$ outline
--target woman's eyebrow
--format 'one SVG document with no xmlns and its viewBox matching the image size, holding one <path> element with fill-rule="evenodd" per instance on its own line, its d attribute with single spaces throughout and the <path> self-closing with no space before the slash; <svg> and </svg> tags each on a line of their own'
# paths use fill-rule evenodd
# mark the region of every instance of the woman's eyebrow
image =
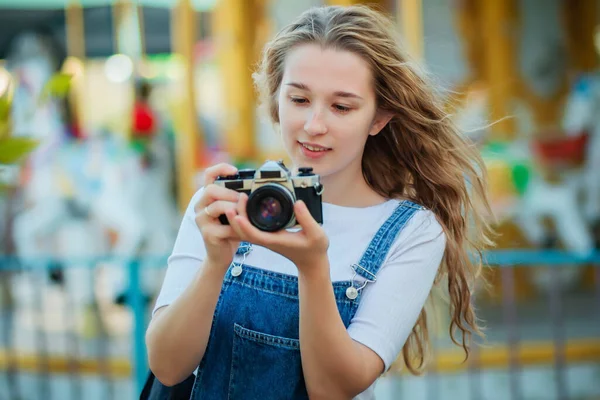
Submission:
<svg viewBox="0 0 600 400">
<path fill-rule="evenodd" d="M 353 98 L 360 99 L 364 99 L 362 97 L 356 94 L 350 92 L 342 91 L 336 91 L 334 94 L 335 97 Z M 285 85 L 291 86 L 297 88 L 301 90 L 310 91 L 310 89 L 306 84 L 294 82 L 289 82 Z"/>
<path fill-rule="evenodd" d="M 310 91 L 309 87 L 306 85 L 302 83 L 291 82 L 287 82 L 286 85 L 295 87 L 301 90 L 303 90 Z"/>
</svg>

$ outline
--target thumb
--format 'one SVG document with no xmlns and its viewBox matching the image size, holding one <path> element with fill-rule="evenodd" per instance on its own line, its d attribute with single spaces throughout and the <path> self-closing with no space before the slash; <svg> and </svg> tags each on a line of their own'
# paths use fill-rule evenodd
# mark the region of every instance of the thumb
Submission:
<svg viewBox="0 0 600 400">
<path fill-rule="evenodd" d="M 318 229 L 320 229 L 319 225 L 316 221 L 312 216 L 306 205 L 302 200 L 298 200 L 294 205 L 294 210 L 296 217 L 297 222 L 301 225 L 302 229 L 309 235 L 313 233 Z"/>
</svg>

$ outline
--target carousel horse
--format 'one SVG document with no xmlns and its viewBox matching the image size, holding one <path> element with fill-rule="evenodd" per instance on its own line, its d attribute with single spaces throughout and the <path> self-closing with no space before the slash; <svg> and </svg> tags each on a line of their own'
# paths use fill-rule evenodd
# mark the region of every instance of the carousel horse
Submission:
<svg viewBox="0 0 600 400">
<path fill-rule="evenodd" d="M 572 82 L 571 90 L 567 97 L 561 121 L 560 132 L 550 140 L 539 140 L 533 144 L 533 153 L 542 166 L 553 168 L 555 182 L 551 183 L 541 177 L 539 173 L 532 174 L 533 178 L 522 199 L 522 207 L 517 215 L 516 221 L 531 242 L 551 249 L 558 241 L 564 249 L 582 257 L 590 254 L 600 244 L 600 178 L 597 173 L 600 168 L 600 119 L 596 114 L 600 109 L 600 81 L 598 76 L 590 74 L 580 76 Z M 534 271 L 533 280 L 538 287 L 546 289 L 558 284 L 560 288 L 572 288 L 581 279 L 582 269 L 568 266 L 559 270 L 559 277 L 552 282 L 552 276 L 546 271 Z M 550 217 L 554 225 L 554 231 L 549 233 L 543 222 L 543 217 Z"/>
<path fill-rule="evenodd" d="M 15 252 L 25 269 L 20 275 L 14 276 L 15 297 L 18 304 L 28 301 L 26 294 L 34 281 L 40 283 L 39 291 L 50 284 L 46 271 L 61 271 L 54 265 L 49 265 L 50 259 L 64 259 L 63 246 L 71 242 L 61 243 L 61 228 L 70 226 L 78 220 L 71 214 L 69 198 L 61 191 L 55 168 L 60 159 L 59 155 L 61 147 L 68 141 L 65 125 L 61 118 L 59 102 L 51 98 L 44 102 L 40 101 L 45 85 L 57 70 L 59 62 L 59 56 L 48 37 L 32 32 L 27 32 L 16 37 L 11 44 L 7 58 L 6 67 L 15 82 L 11 111 L 12 135 L 34 137 L 39 140 L 39 145 L 29 156 L 20 171 L 22 207 L 13 217 L 12 229 Z M 74 287 L 67 287 L 68 292 L 75 288 L 74 303 L 92 303 L 87 297 L 91 296 L 93 277 L 76 277 L 66 281 Z M 90 238 L 84 242 L 95 244 L 100 243 Z M 75 271 L 80 272 L 80 268 L 68 268 L 69 273 Z M 79 297 L 80 292 L 86 292 L 85 300 Z M 89 247 L 71 249 L 81 251 Z M 83 230 L 86 235 L 90 230 Z"/>
<path fill-rule="evenodd" d="M 456 113 L 455 118 L 460 129 L 469 137 L 474 133 L 477 136 L 471 139 L 480 146 L 488 170 L 501 165 L 506 173 L 502 176 L 502 180 L 511 180 L 510 185 L 503 182 L 491 182 L 492 192 L 499 187 L 510 187 L 510 193 L 504 197 L 513 197 L 508 207 L 504 202 L 497 202 L 501 207 L 493 209 L 500 220 L 513 221 L 530 244 L 537 248 L 552 249 L 559 243 L 567 250 L 582 256 L 589 254 L 595 248 L 590 230 L 589 221 L 584 214 L 579 200 L 585 169 L 561 168 L 559 179 L 550 180 L 546 171 L 547 160 L 543 160 L 549 146 L 556 146 L 555 142 L 535 140 L 532 134 L 535 130 L 531 112 L 525 104 L 518 102 L 513 103 L 513 115 L 518 116 L 516 140 L 504 143 L 489 143 L 489 123 L 493 123 L 489 118 L 485 92 L 479 91 L 476 102 L 470 102 Z M 545 269 L 533 269 L 530 276 L 534 285 L 541 291 L 548 291 L 552 285 L 550 273 Z M 581 269 L 566 267 L 559 270 L 561 288 L 566 289 L 572 287 L 580 277 Z M 554 228 L 551 232 L 545 223 L 546 218 L 553 222 Z M 565 121 L 573 117 L 568 104 Z M 572 93 L 567 104 L 577 97 L 577 93 Z M 496 199 L 491 199 L 494 206 Z"/>
<path fill-rule="evenodd" d="M 541 174 L 535 174 L 523 198 L 523 207 L 519 216 L 522 227 L 535 244 L 549 239 L 540 219 L 546 215 L 551 216 L 555 226 L 556 235 L 566 249 L 583 256 L 590 254 L 598 244 L 598 236 L 594 234 L 600 220 L 600 179 L 597 174 L 600 167 L 600 119 L 595 115 L 600 109 L 600 81 L 598 75 L 580 75 L 572 84 L 570 93 L 567 97 L 561 122 L 561 131 L 549 140 L 539 140 L 533 144 L 533 153 L 541 165 L 553 167 L 556 182 L 551 183 L 541 178 Z"/>
<path fill-rule="evenodd" d="M 170 159 L 158 151 L 155 165 L 149 171 L 143 167 L 139 154 L 124 140 L 112 133 L 91 131 L 85 139 L 77 140 L 69 137 L 57 103 L 51 99 L 41 105 L 39 101 L 43 86 L 55 71 L 50 52 L 37 35 L 25 35 L 16 45 L 8 60 L 7 68 L 18 80 L 12 111 L 13 135 L 32 136 L 40 139 L 40 144 L 29 157 L 24 169 L 22 188 L 26 206 L 14 218 L 14 238 L 17 255 L 24 261 L 50 257 L 61 262 L 65 276 L 65 286 L 74 302 L 85 307 L 95 302 L 94 272 L 86 259 L 96 256 L 111 255 L 115 257 L 109 280 L 112 299 L 118 297 L 127 287 L 127 268 L 129 261 L 139 256 L 141 251 L 167 252 L 174 241 L 178 217 L 174 200 L 169 197 L 170 181 Z M 160 280 L 158 270 L 145 272 L 148 291 L 156 292 Z"/>
<path fill-rule="evenodd" d="M 571 92 L 566 104 L 562 127 L 568 137 L 575 141 L 587 141 L 586 145 L 582 169 L 581 189 L 584 195 L 583 206 L 583 212 L 586 220 L 591 222 L 596 234 L 596 247 L 600 246 L 600 233 L 597 228 L 600 223 L 600 177 L 598 173 L 600 167 L 600 74 L 585 74 L 578 77 L 575 81 Z"/>
</svg>

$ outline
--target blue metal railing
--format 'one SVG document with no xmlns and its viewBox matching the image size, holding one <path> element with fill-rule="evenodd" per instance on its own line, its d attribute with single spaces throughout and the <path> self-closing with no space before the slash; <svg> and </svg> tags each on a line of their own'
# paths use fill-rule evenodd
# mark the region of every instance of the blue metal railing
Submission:
<svg viewBox="0 0 600 400">
<path fill-rule="evenodd" d="M 128 266 L 128 277 L 127 304 L 131 309 L 133 317 L 133 328 L 131 333 L 132 347 L 131 360 L 135 392 L 140 394 L 146 379 L 148 371 L 145 342 L 145 330 L 147 322 L 144 301 L 144 294 L 141 289 L 141 261 L 152 261 L 152 265 L 166 265 L 168 256 L 155 256 L 132 259 L 103 255 L 103 256 L 80 258 L 75 257 L 66 259 L 50 257 L 39 257 L 28 259 L 19 258 L 15 256 L 0 255 L 0 271 L 9 271 L 17 269 L 21 271 L 46 270 L 51 265 L 56 265 L 63 261 L 68 261 L 68 265 L 75 265 L 93 268 L 100 263 L 107 262 L 118 263 Z M 26 265 L 26 268 L 17 268 L 21 265 Z"/>
<path fill-rule="evenodd" d="M 486 264 L 494 266 L 533 266 L 546 265 L 561 266 L 566 265 L 579 266 L 583 266 L 591 264 L 600 264 L 600 249 L 584 255 L 581 254 L 557 250 L 531 250 L 521 249 L 517 250 L 513 249 L 506 249 L 504 250 L 497 250 L 489 251 L 484 254 L 484 259 Z"/>
<path fill-rule="evenodd" d="M 43 270 L 59 261 L 67 261 L 71 264 L 84 265 L 92 268 L 100 262 L 118 262 L 128 266 L 129 284 L 127 303 L 131 310 L 133 317 L 133 328 L 131 333 L 132 345 L 131 362 L 135 390 L 138 394 L 143 387 L 148 371 L 144 336 L 147 322 L 144 299 L 141 287 L 141 261 L 152 261 L 154 265 L 166 265 L 167 256 L 162 256 L 127 259 L 111 256 L 101 256 L 82 259 L 72 258 L 67 259 L 41 258 L 22 260 L 12 256 L 0 255 L 0 271 L 21 270 L 29 271 L 37 269 Z M 567 266 L 580 267 L 592 264 L 600 265 L 600 251 L 595 251 L 586 255 L 576 254 L 562 251 L 548 250 L 539 251 L 535 250 L 511 250 L 492 250 L 484 254 L 484 260 L 486 265 L 501 267 L 511 267 L 515 266 L 524 267 L 544 265 L 549 266 Z M 600 277 L 596 286 L 600 291 Z M 27 268 L 22 268 L 18 265 L 27 265 Z"/>
</svg>

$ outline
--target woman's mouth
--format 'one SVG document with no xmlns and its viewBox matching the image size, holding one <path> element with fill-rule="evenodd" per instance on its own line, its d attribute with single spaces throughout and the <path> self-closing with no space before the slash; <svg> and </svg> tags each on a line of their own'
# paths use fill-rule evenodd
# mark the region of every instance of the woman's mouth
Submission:
<svg viewBox="0 0 600 400">
<path fill-rule="evenodd" d="M 319 158 L 323 156 L 333 149 L 326 147 L 311 143 L 297 142 L 300 146 L 302 152 L 306 157 L 314 159 Z"/>
</svg>

